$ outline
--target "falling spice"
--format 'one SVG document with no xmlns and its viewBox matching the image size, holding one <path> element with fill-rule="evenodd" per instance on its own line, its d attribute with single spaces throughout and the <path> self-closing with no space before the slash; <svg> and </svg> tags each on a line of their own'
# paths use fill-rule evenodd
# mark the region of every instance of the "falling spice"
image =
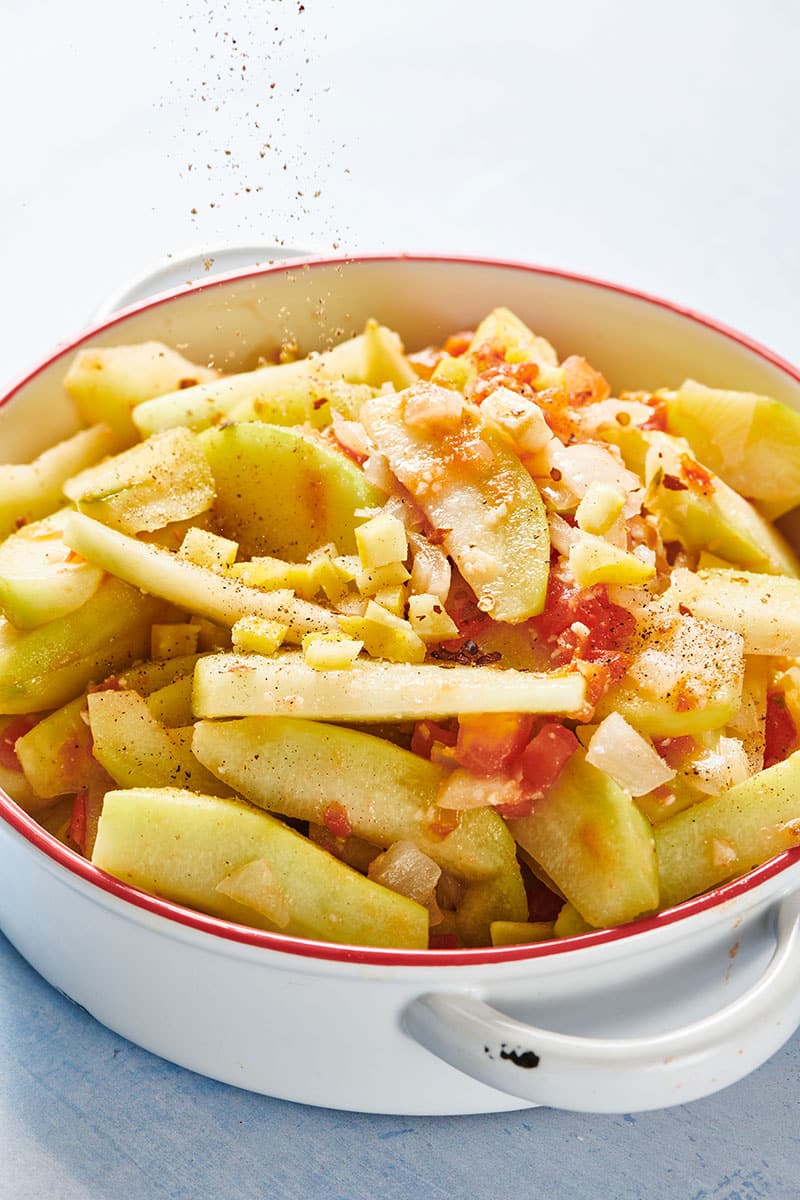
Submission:
<svg viewBox="0 0 800 1200">
<path fill-rule="evenodd" d="M 318 69 L 319 52 L 326 39 L 325 31 L 315 27 L 313 6 L 278 0 L 189 0 L 178 19 L 188 45 L 175 60 L 186 66 L 187 77 L 168 81 L 170 101 L 185 104 L 181 133 L 180 177 L 198 186 L 187 208 L 195 234 L 210 245 L 220 241 L 270 241 L 277 245 L 339 249 L 345 230 L 332 228 L 332 220 L 321 201 L 326 177 L 348 172 L 341 157 L 346 146 L 320 134 L 331 88 Z M 187 160 L 186 145 L 202 150 L 202 161 Z M 209 212 L 214 211 L 214 227 L 208 228 Z"/>
</svg>

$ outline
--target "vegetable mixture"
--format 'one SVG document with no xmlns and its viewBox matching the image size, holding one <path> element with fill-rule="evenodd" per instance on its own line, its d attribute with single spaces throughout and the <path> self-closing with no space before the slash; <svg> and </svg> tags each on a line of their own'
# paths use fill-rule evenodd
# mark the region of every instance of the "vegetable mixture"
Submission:
<svg viewBox="0 0 800 1200">
<path fill-rule="evenodd" d="M 502 945 L 561 937 L 654 913 L 729 880 L 800 842 L 800 563 L 774 523 L 800 503 L 800 416 L 764 396 L 713 389 L 688 379 L 677 391 L 613 395 L 604 377 L 580 356 L 565 358 L 502 307 L 471 330 L 407 356 L 397 334 L 371 320 L 361 336 L 303 359 L 287 344 L 276 361 L 227 377 L 159 343 L 79 350 L 64 381 L 84 428 L 31 462 L 0 469 L 0 785 L 56 837 L 114 876 L 157 895 L 246 925 L 324 941 L 410 948 Z"/>
</svg>

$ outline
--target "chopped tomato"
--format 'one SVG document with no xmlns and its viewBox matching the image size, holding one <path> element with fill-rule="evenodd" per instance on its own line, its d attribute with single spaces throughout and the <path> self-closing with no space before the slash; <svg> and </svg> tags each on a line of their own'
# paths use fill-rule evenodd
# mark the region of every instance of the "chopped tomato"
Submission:
<svg viewBox="0 0 800 1200">
<path fill-rule="evenodd" d="M 81 852 L 85 854 L 86 850 L 87 818 L 87 792 L 83 790 L 75 795 L 70 822 L 68 829 L 68 836 L 77 845 Z"/>
<path fill-rule="evenodd" d="M 9 721 L 0 735 L 0 767 L 13 771 L 21 772 L 22 768 L 16 755 L 15 748 L 16 741 L 25 734 L 38 723 L 39 717 L 25 715 L 16 717 Z"/>
<path fill-rule="evenodd" d="M 474 335 L 472 331 L 465 330 L 457 332 L 448 336 L 443 346 L 444 353 L 448 354 L 454 357 L 459 357 L 466 353 L 473 339 Z"/>
<path fill-rule="evenodd" d="M 501 386 L 530 399 L 536 395 L 533 385 L 539 374 L 539 366 L 534 362 L 510 363 L 496 359 L 483 368 L 469 396 L 474 403 L 479 404 Z"/>
<path fill-rule="evenodd" d="M 529 623 L 537 636 L 551 645 L 552 657 L 556 663 L 566 663 L 576 658 L 607 665 L 613 677 L 624 673 L 624 661 L 620 659 L 621 645 L 635 630 L 635 618 L 627 610 L 609 601 L 605 585 L 596 585 L 588 589 L 582 589 L 551 571 L 544 612 Z"/>
<path fill-rule="evenodd" d="M 523 794 L 519 800 L 503 804 L 499 804 L 495 806 L 495 811 L 505 819 L 520 819 L 531 815 L 534 809 L 534 801 L 536 797 L 528 793 L 529 794 Z"/>
<path fill-rule="evenodd" d="M 791 713 L 787 705 L 785 695 L 782 691 L 775 690 L 768 692 L 766 714 L 764 770 L 786 759 L 798 746 L 798 731 Z"/>
<path fill-rule="evenodd" d="M 437 934 L 432 932 L 429 935 L 429 949 L 433 950 L 448 949 L 457 949 L 459 946 L 457 935 L 450 933 Z"/>
<path fill-rule="evenodd" d="M 406 356 L 416 375 L 424 381 L 429 381 L 433 373 L 442 357 L 444 352 L 430 345 L 417 352 Z"/>
<path fill-rule="evenodd" d="M 528 920 L 532 922 L 554 921 L 564 903 L 562 897 L 553 892 L 531 872 L 528 868 L 523 866 L 523 877 L 528 903 Z"/>
<path fill-rule="evenodd" d="M 533 717 L 528 714 L 483 714 L 475 716 L 460 716 L 455 757 L 461 766 L 478 775 L 488 776 L 504 770 L 512 765 L 522 752 L 529 740 L 533 725 Z"/>
<path fill-rule="evenodd" d="M 611 392 L 610 386 L 602 374 L 594 369 L 583 357 L 573 355 L 564 360 L 562 366 L 565 376 L 565 382 L 570 403 L 574 405 L 582 405 L 607 399 Z"/>
<path fill-rule="evenodd" d="M 113 690 L 115 691 L 122 690 L 122 684 L 118 676 L 112 675 L 105 680 L 99 683 L 90 685 L 86 691 L 93 693 L 108 690 Z"/>
<path fill-rule="evenodd" d="M 478 608 L 475 596 L 466 585 L 456 578 L 451 594 L 448 598 L 447 610 L 448 614 L 458 627 L 460 637 L 446 641 L 441 644 L 446 650 L 457 650 L 461 648 L 464 638 L 472 639 L 477 637 L 491 625 L 491 618 Z"/>
<path fill-rule="evenodd" d="M 340 803 L 336 801 L 331 801 L 324 807 L 322 818 L 323 825 L 336 837 L 343 838 L 349 837 L 352 833 L 352 828 L 346 808 Z"/>
<path fill-rule="evenodd" d="M 429 760 L 434 743 L 438 742 L 450 747 L 455 747 L 457 739 L 457 734 L 455 730 L 449 729 L 430 720 L 421 720 L 416 723 L 411 742 L 411 751 Z"/>
<path fill-rule="evenodd" d="M 659 398 L 652 396 L 648 398 L 641 398 L 652 407 L 652 415 L 639 428 L 646 431 L 653 431 L 666 432 L 668 428 L 667 413 L 667 409 L 665 401 Z"/>
<path fill-rule="evenodd" d="M 522 757 L 522 773 L 524 781 L 537 797 L 543 795 L 557 780 L 562 771 L 578 746 L 577 738 L 573 732 L 558 722 L 547 722 L 539 731 L 524 750 Z"/>
<path fill-rule="evenodd" d="M 680 769 L 686 758 L 696 750 L 698 741 L 691 735 L 681 735 L 681 736 L 653 739 L 653 744 L 660 756 L 664 759 L 668 766 L 674 769 Z"/>
<path fill-rule="evenodd" d="M 477 347 L 471 354 L 480 374 L 506 362 L 506 346 L 498 339 L 490 339 Z"/>
</svg>

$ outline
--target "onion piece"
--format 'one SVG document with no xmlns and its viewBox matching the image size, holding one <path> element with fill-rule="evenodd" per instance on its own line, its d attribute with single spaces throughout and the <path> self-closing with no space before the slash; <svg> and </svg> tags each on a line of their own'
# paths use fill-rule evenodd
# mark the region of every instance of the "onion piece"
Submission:
<svg viewBox="0 0 800 1200">
<path fill-rule="evenodd" d="M 612 713 L 599 725 L 588 745 L 586 761 L 609 775 L 618 785 L 626 790 L 634 797 L 643 795 L 673 779 L 676 773 L 657 752 L 650 742 L 639 733 L 618 713 Z"/>
<path fill-rule="evenodd" d="M 427 907 L 431 916 L 431 925 L 439 923 L 442 917 L 436 898 L 436 889 L 442 873 L 440 867 L 410 841 L 400 840 L 390 845 L 386 851 L 373 859 L 368 868 L 368 878 Z"/>
<path fill-rule="evenodd" d="M 644 492 L 640 478 L 625 467 L 618 452 L 612 447 L 589 442 L 565 446 L 556 440 L 548 446 L 547 452 L 551 471 L 555 470 L 560 473 L 560 479 L 581 499 L 593 482 L 603 482 L 617 487 L 626 494 L 626 500 L 623 515 L 628 518 L 640 513 Z"/>
<path fill-rule="evenodd" d="M 363 425 L 358 421 L 350 420 L 342 417 L 334 410 L 332 414 L 332 428 L 335 438 L 343 447 L 359 457 L 366 458 L 372 453 L 374 447 Z"/>
<path fill-rule="evenodd" d="M 286 928 L 290 920 L 290 908 L 287 894 L 276 885 L 271 867 L 268 861 L 262 858 L 251 861 L 236 869 L 222 879 L 216 886 L 216 891 L 240 904 L 249 908 L 270 920 L 279 928 Z"/>
<path fill-rule="evenodd" d="M 414 592 L 420 594 L 432 594 L 444 603 L 449 593 L 451 584 L 451 566 L 448 558 L 440 548 L 432 544 L 424 535 L 414 532 L 408 532 L 407 537 L 413 553 L 413 564 L 411 572 L 411 587 Z"/>
<path fill-rule="evenodd" d="M 439 807 L 450 810 L 462 810 L 519 804 L 524 798 L 522 786 L 519 780 L 504 775 L 478 776 L 463 768 L 457 768 L 440 785 L 437 801 Z"/>
<path fill-rule="evenodd" d="M 704 748 L 692 757 L 686 768 L 695 787 L 704 794 L 714 796 L 748 778 L 750 774 L 749 760 L 743 744 L 738 738 L 720 736 L 713 747 Z"/>
<path fill-rule="evenodd" d="M 551 544 L 560 555 L 568 556 L 573 545 L 579 540 L 581 535 L 579 529 L 571 525 L 557 513 L 551 512 L 548 517 Z"/>
<path fill-rule="evenodd" d="M 611 427 L 637 427 L 645 424 L 653 415 L 653 408 L 640 401 L 609 398 L 590 404 L 572 414 L 574 420 L 578 426 L 581 435 L 588 437 L 599 431 L 602 438 L 602 430 Z"/>
</svg>

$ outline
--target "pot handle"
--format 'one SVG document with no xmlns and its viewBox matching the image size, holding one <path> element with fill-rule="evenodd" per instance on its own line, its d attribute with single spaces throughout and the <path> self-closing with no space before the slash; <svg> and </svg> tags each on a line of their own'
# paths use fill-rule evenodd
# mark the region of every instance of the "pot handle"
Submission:
<svg viewBox="0 0 800 1200">
<path fill-rule="evenodd" d="M 763 976 L 744 995 L 707 1017 L 666 1034 L 634 1038 L 602 1038 L 565 1035 L 509 1018 L 470 993 L 427 993 L 415 999 L 404 1014 L 405 1028 L 415 1040 L 448 1063 L 489 1086 L 534 1104 L 582 1112 L 635 1112 L 681 1104 L 712 1093 L 739 1080 L 769 1058 L 790 1037 L 800 1022 L 800 892 L 794 892 L 780 902 L 776 925 L 776 949 Z"/>
<path fill-rule="evenodd" d="M 275 263 L 291 259 L 311 257 L 312 251 L 274 245 L 230 245 L 184 254 L 143 273 L 108 295 L 92 314 L 91 319 L 96 323 L 106 320 L 121 310 L 156 295 L 202 279 L 267 263 Z"/>
</svg>

